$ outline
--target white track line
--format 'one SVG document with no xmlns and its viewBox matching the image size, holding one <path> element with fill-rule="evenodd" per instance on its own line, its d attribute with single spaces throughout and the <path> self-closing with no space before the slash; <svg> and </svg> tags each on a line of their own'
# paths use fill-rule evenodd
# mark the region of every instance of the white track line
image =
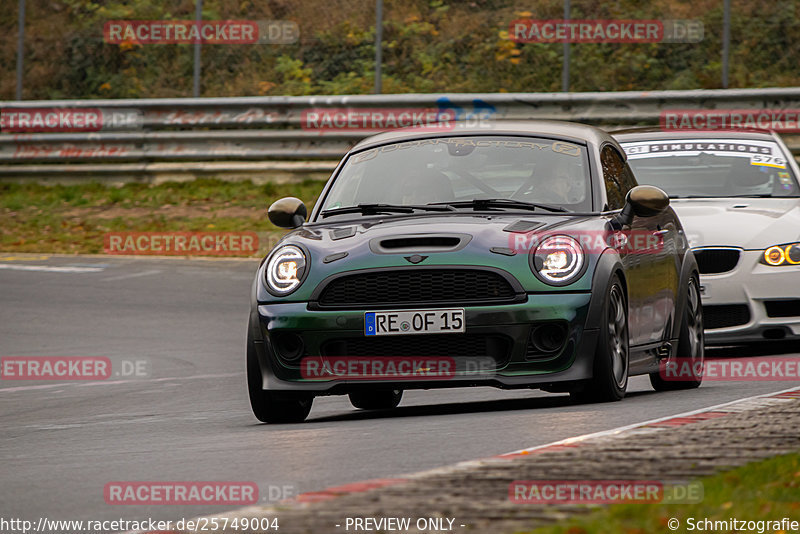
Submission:
<svg viewBox="0 0 800 534">
<path fill-rule="evenodd" d="M 163 272 L 160 270 L 152 269 L 139 272 L 105 278 L 102 279 L 102 281 L 115 281 L 134 278 L 156 274 Z"/>
<path fill-rule="evenodd" d="M 774 392 L 747 397 L 712 406 L 690 411 L 658 418 L 642 422 L 606 430 L 565 439 L 547 444 L 519 450 L 499 455 L 502 456 L 507 456 L 530 452 L 547 447 L 570 444 L 585 441 L 590 439 L 614 435 L 623 432 L 677 418 L 688 417 L 702 413 L 719 411 L 726 407 L 736 404 L 748 402 L 761 398 L 770 397 L 793 391 L 800 390 L 800 387 L 795 386 L 787 389 Z"/>
<path fill-rule="evenodd" d="M 69 267 L 47 266 L 32 265 L 10 264 L 4 264 L 0 263 L 0 269 L 24 271 L 52 272 L 69 273 L 78 273 L 101 272 L 106 269 L 104 267 Z"/>
<path fill-rule="evenodd" d="M 739 404 L 751 403 L 755 400 L 774 396 L 793 391 L 800 391 L 800 387 L 795 386 L 787 389 L 743 398 L 720 404 L 636 423 L 611 429 L 573 437 L 545 444 L 506 453 L 495 456 L 463 461 L 458 463 L 409 474 L 400 475 L 386 478 L 407 479 L 411 480 L 434 475 L 445 474 L 460 470 L 471 468 L 495 461 L 506 461 L 510 458 L 519 455 L 525 455 L 538 450 L 557 446 L 573 444 L 593 439 L 612 436 L 675 418 L 686 417 L 703 413 L 717 411 L 724 411 L 724 408 Z"/>
<path fill-rule="evenodd" d="M 45 384 L 22 386 L 15 386 L 4 388 L 0 388 L 0 393 L 22 391 L 71 387 L 89 387 L 115 385 L 130 383 L 135 383 L 146 384 L 156 382 L 162 382 L 188 380 L 197 380 L 217 378 L 226 378 L 240 376 L 242 373 L 225 373 L 223 374 L 213 374 L 195 375 L 180 377 L 147 378 L 135 379 L 111 380 L 75 381 L 63 380 L 53 384 Z"/>
</svg>

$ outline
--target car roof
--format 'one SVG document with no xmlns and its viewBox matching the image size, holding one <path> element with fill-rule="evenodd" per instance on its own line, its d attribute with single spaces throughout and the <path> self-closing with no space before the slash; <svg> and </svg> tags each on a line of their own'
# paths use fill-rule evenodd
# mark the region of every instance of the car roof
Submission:
<svg viewBox="0 0 800 534">
<path fill-rule="evenodd" d="M 517 135 L 550 137 L 594 144 L 598 146 L 604 143 L 610 143 L 619 149 L 624 158 L 624 153 L 616 140 L 603 130 L 593 126 L 573 122 L 546 120 L 526 120 L 524 121 L 484 121 L 479 127 L 465 127 L 457 126 L 451 130 L 431 132 L 431 126 L 399 129 L 381 133 L 364 139 L 354 146 L 351 151 L 357 151 L 376 146 L 392 143 L 418 139 L 459 136 L 490 135 Z"/>
<path fill-rule="evenodd" d="M 626 142 L 668 139 L 712 138 L 731 139 L 769 140 L 774 141 L 777 134 L 770 130 L 719 130 L 715 129 L 707 130 L 664 130 L 658 127 L 642 127 L 640 128 L 631 128 L 612 131 L 609 133 L 613 136 L 621 143 Z"/>
</svg>

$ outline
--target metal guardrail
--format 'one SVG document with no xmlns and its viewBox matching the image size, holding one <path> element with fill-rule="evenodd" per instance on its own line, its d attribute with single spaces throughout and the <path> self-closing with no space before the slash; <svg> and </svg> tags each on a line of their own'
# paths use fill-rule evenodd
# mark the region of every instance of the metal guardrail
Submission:
<svg viewBox="0 0 800 534">
<path fill-rule="evenodd" d="M 100 131 L 74 133 L 0 133 L 0 177 L 63 173 L 93 174 L 88 165 L 113 173 L 114 164 L 125 175 L 123 164 L 136 166 L 138 175 L 157 172 L 158 164 L 185 162 L 225 162 L 228 169 L 270 169 L 269 160 L 335 160 L 369 133 L 354 130 L 320 131 L 301 128 L 303 113 L 314 108 L 405 108 L 453 111 L 459 120 L 482 119 L 500 120 L 531 119 L 569 120 L 603 126 L 632 125 L 657 125 L 661 113 L 667 110 L 734 109 L 800 109 L 800 88 L 754 89 L 589 93 L 412 94 L 287 97 L 265 97 L 116 100 L 79 100 L 0 102 L 0 109 L 4 114 L 37 108 L 79 110 L 95 110 L 106 118 Z M 800 154 L 800 135 L 787 135 L 785 140 L 795 154 Z M 264 165 L 252 167 L 257 160 Z"/>
</svg>

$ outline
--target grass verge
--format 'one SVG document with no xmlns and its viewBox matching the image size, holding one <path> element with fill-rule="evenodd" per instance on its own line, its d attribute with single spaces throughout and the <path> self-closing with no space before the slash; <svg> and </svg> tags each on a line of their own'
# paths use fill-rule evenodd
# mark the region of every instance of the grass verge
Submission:
<svg viewBox="0 0 800 534">
<path fill-rule="evenodd" d="M 703 523 L 698 526 L 698 520 L 722 521 L 734 519 L 749 521 L 779 521 L 784 518 L 800 521 L 800 453 L 794 453 L 752 463 L 714 476 L 698 479 L 703 484 L 704 494 L 703 501 L 695 504 L 621 504 L 608 506 L 558 525 L 534 529 L 529 534 L 584 534 L 601 533 L 643 534 L 670 532 L 712 531 L 721 532 L 759 532 L 757 525 L 755 530 L 739 530 L 732 528 L 710 528 Z M 670 528 L 670 521 L 675 519 L 679 522 L 676 529 Z M 771 527 L 760 532 L 782 532 Z"/>
<path fill-rule="evenodd" d="M 127 184 L 119 188 L 97 183 L 74 185 L 53 185 L 0 183 L 0 252 L 83 253 L 102 253 L 104 235 L 109 232 L 229 232 L 245 231 L 258 233 L 263 251 L 285 231 L 269 223 L 266 210 L 270 203 L 284 196 L 294 196 L 304 200 L 310 212 L 324 184 L 322 181 L 308 180 L 296 183 L 254 185 L 251 181 L 229 182 L 213 179 L 202 179 L 189 182 L 170 182 L 157 185 L 143 184 Z"/>
</svg>

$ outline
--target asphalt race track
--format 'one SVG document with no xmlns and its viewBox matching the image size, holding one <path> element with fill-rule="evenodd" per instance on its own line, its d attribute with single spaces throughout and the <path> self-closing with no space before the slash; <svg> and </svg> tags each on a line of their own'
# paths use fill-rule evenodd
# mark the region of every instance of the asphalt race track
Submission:
<svg viewBox="0 0 800 534">
<path fill-rule="evenodd" d="M 247 401 L 244 373 L 245 336 L 250 286 L 258 261 L 71 257 L 0 256 L 0 356 L 104 356 L 116 360 L 145 361 L 150 376 L 90 382 L 21 381 L 0 380 L 0 449 L 2 514 L 33 520 L 43 515 L 51 519 L 174 519 L 224 511 L 225 506 L 114 506 L 104 503 L 103 485 L 113 481 L 254 481 L 266 500 L 268 486 L 291 486 L 294 492 L 308 492 L 339 484 L 418 471 L 510 451 L 797 386 L 800 382 L 710 382 L 691 392 L 654 393 L 646 377 L 632 379 L 628 398 L 619 403 L 575 406 L 564 396 L 532 391 L 502 391 L 489 388 L 407 393 L 399 409 L 389 413 L 365 413 L 353 409 L 346 397 L 318 398 L 306 423 L 298 425 L 260 425 L 252 415 Z M 797 353 L 798 346 L 778 345 L 760 353 Z M 712 350 L 709 355 L 755 355 L 740 349 Z"/>
</svg>

